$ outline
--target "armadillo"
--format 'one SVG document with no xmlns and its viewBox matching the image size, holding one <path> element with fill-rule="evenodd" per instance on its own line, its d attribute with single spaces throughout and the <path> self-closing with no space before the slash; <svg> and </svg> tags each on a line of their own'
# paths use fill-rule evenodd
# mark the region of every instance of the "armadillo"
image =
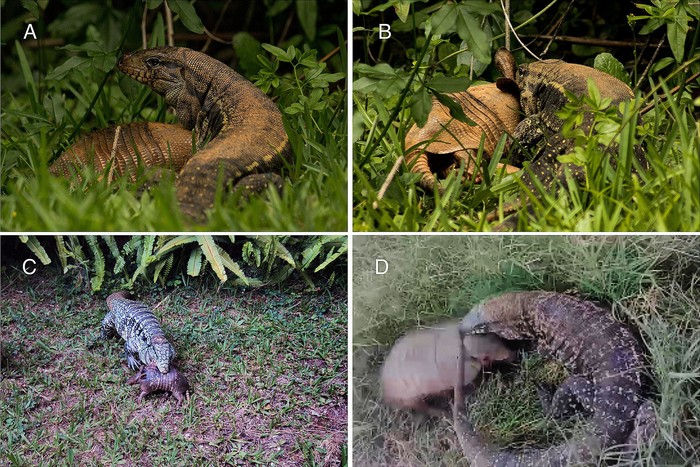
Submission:
<svg viewBox="0 0 700 467">
<path fill-rule="evenodd" d="M 392 348 L 382 367 L 381 380 L 383 399 L 386 404 L 399 409 L 413 409 L 436 415 L 443 414 L 427 403 L 426 398 L 434 396 L 446 396 L 453 390 L 457 375 L 457 358 L 459 354 L 460 340 L 457 322 L 440 323 L 436 327 L 414 331 L 401 338 Z M 467 355 L 471 357 L 465 359 L 464 387 L 474 383 L 484 367 L 488 366 L 493 362 L 512 362 L 515 358 L 517 353 L 510 349 L 494 334 L 465 336 L 463 343 Z"/>
<path fill-rule="evenodd" d="M 154 364 L 150 365 L 142 366 L 137 373 L 127 380 L 127 384 L 140 384 L 141 391 L 138 397 L 138 401 L 141 402 L 143 397 L 157 391 L 166 391 L 171 393 L 181 405 L 184 394 L 189 390 L 189 384 L 187 378 L 178 370 L 173 366 L 171 366 L 169 372 L 165 374 L 160 373 L 158 369 Z"/>
</svg>

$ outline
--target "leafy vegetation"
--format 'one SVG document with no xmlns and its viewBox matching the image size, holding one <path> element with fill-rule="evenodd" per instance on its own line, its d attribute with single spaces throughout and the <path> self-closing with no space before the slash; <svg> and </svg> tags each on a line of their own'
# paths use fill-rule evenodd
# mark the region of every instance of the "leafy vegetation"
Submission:
<svg viewBox="0 0 700 467">
<path fill-rule="evenodd" d="M 459 464 L 463 456 L 449 418 L 427 418 L 408 411 L 397 411 L 380 404 L 379 368 L 394 342 L 408 331 L 465 315 L 479 301 L 507 290 L 546 290 L 570 293 L 609 304 L 615 318 L 632 327 L 640 338 L 647 358 L 650 382 L 648 397 L 653 401 L 658 419 L 658 432 L 650 445 L 640 446 L 637 458 L 628 464 L 638 466 L 671 465 L 694 465 L 700 462 L 699 398 L 700 338 L 700 257 L 700 236 L 451 236 L 423 235 L 419 236 L 356 236 L 353 248 L 354 283 L 353 288 L 353 462 L 362 465 L 416 465 Z M 563 375 L 561 367 L 528 354 L 512 371 L 491 373 L 470 399 L 467 411 L 473 424 L 499 446 L 548 445 L 581 426 L 582 422 L 557 426 L 544 415 L 535 388 L 536 383 L 558 383 Z M 387 260 L 388 272 L 380 277 L 373 273 L 376 258 Z"/>
<path fill-rule="evenodd" d="M 514 3 L 508 17 L 516 32 L 506 35 L 506 19 L 499 3 L 467 0 L 399 3 L 388 1 L 377 4 L 358 0 L 353 3 L 357 26 L 355 31 L 363 36 L 354 49 L 359 60 L 354 69 L 353 163 L 355 176 L 353 198 L 355 231 L 490 231 L 499 220 L 486 217 L 517 197 L 531 201 L 519 209 L 519 230 L 546 231 L 698 231 L 700 227 L 700 137 L 695 122 L 699 106 L 700 33 L 689 25 L 700 19 L 700 13 L 686 1 L 612 5 L 530 1 Z M 568 128 L 580 124 L 581 104 L 595 104 L 597 130 L 603 128 L 608 142 L 615 140 L 620 148 L 617 164 L 611 164 L 598 135 L 590 139 L 579 135 L 575 152 L 560 158 L 584 168 L 587 182 L 579 186 L 569 180 L 551 190 L 543 188 L 531 195 L 515 175 L 505 176 L 496 166 L 498 162 L 509 162 L 510 154 L 499 145 L 490 161 L 485 153 L 476 155 L 484 173 L 481 184 L 456 172 L 441 182 L 445 192 L 434 195 L 417 186 L 418 177 L 400 160 L 410 149 L 404 147 L 404 137 L 412 125 L 425 123 L 433 95 L 444 103 L 447 93 L 462 91 L 479 79 L 493 82 L 498 74 L 490 60 L 495 50 L 516 34 L 530 49 L 543 56 L 595 66 L 633 85 L 638 98 L 619 115 L 618 110 L 596 97 L 595 89 L 564 109 L 560 116 Z M 631 166 L 634 145 L 645 147 L 648 167 Z M 513 39 L 511 47 L 519 64 L 531 60 Z M 391 23 L 391 39 L 379 40 L 378 23 Z M 379 192 L 397 162 L 400 170 L 382 197 Z M 655 44 L 645 48 L 642 39 Z M 599 36 L 618 41 L 601 41 Z M 611 44 L 617 48 L 609 54 Z"/>
<path fill-rule="evenodd" d="M 135 4 L 127 10 L 97 2 L 22 2 L 26 10 L 13 3 L 4 13 L 3 42 L 9 46 L 3 52 L 3 119 L 0 163 L 2 188 L 1 227 L 7 231 L 181 231 L 185 230 L 230 231 L 339 231 L 347 229 L 347 201 L 347 128 L 345 79 L 347 57 L 344 44 L 345 13 L 334 9 L 334 2 L 270 2 L 266 10 L 261 4 L 246 2 L 178 2 L 158 0 Z M 148 183 L 147 173 L 134 183 L 122 178 L 111 184 L 94 173 L 83 173 L 84 180 L 72 188 L 71 181 L 48 174 L 47 166 L 81 134 L 118 123 L 147 120 L 173 123 L 177 121 L 159 96 L 134 81 L 115 72 L 116 61 L 123 51 L 168 44 L 173 38 L 177 44 L 202 50 L 229 64 L 235 54 L 239 70 L 271 96 L 281 108 L 295 158 L 285 169 L 285 184 L 282 194 L 273 189 L 245 201 L 240 194 L 218 196 L 207 225 L 188 225 L 178 210 L 172 179 L 166 172 L 161 184 Z M 41 42 L 15 41 L 24 34 L 24 21 L 35 22 Z M 235 18 L 235 22 L 222 22 L 222 18 Z M 207 39 L 212 36 L 225 44 Z"/>
<path fill-rule="evenodd" d="M 222 284 L 229 283 L 254 287 L 279 284 L 290 278 L 296 271 L 312 289 L 315 285 L 312 278 L 327 269 L 331 272 L 327 279 L 331 284 L 346 267 L 347 236 L 258 236 L 246 237 L 199 235 L 180 235 L 176 236 L 158 235 L 133 236 L 127 239 L 104 235 L 100 236 L 55 236 L 55 254 L 49 255 L 47 249 L 51 243 L 48 237 L 24 237 L 20 238 L 43 265 L 52 264 L 51 256 L 57 256 L 63 274 L 77 272 L 78 281 L 89 280 L 92 292 L 102 290 L 105 283 L 105 274 L 110 271 L 107 264 L 112 265 L 110 287 L 118 286 L 130 289 L 138 282 L 148 282 L 173 285 L 186 283 L 209 270 Z"/>
</svg>

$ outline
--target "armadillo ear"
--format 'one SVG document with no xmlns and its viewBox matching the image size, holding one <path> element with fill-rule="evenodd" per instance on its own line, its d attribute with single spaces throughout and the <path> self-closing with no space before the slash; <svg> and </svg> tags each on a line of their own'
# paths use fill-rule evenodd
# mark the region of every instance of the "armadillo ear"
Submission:
<svg viewBox="0 0 700 467">
<path fill-rule="evenodd" d="M 520 94 L 520 90 L 517 84 L 513 79 L 509 78 L 502 77 L 497 79 L 496 84 L 497 88 L 503 92 L 510 94 L 519 99 Z"/>
</svg>

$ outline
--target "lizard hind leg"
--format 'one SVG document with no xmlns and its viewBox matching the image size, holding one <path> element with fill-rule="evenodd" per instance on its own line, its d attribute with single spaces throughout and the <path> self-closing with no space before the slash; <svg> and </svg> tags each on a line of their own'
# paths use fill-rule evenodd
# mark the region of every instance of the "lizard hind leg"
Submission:
<svg viewBox="0 0 700 467">
<path fill-rule="evenodd" d="M 235 158 L 211 153 L 209 148 L 193 157 L 184 167 L 179 177 L 176 185 L 178 202 L 183 213 L 186 217 L 197 222 L 206 222 L 206 215 L 205 210 L 213 207 L 220 179 L 225 183 L 234 182 L 234 190 L 240 189 L 249 194 L 260 191 L 271 183 L 280 187 L 283 179 L 278 175 L 270 172 L 271 165 L 256 158 L 254 153 Z"/>
<path fill-rule="evenodd" d="M 233 187 L 233 191 L 235 192 L 240 190 L 246 198 L 253 194 L 258 193 L 264 190 L 269 186 L 274 186 L 278 191 L 282 190 L 284 182 L 281 176 L 275 173 L 262 173 L 258 174 L 251 174 L 240 179 Z"/>
<path fill-rule="evenodd" d="M 581 376 L 571 376 L 560 385 L 549 401 L 545 395 L 542 387 L 538 387 L 538 391 L 545 413 L 558 420 L 564 420 L 578 413 L 583 412 L 587 414 L 592 413 L 595 387 L 592 382 Z"/>
</svg>

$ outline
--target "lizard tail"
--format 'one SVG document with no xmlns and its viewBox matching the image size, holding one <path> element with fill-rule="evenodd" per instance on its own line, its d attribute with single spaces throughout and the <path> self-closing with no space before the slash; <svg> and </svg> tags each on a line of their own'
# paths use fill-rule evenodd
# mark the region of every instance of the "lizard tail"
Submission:
<svg viewBox="0 0 700 467">
<path fill-rule="evenodd" d="M 283 165 L 283 161 L 288 159 L 291 151 L 287 138 L 275 146 L 263 139 L 249 141 L 234 148 L 227 142 L 235 136 L 229 135 L 216 140 L 193 156 L 182 169 L 177 182 L 177 197 L 182 211 L 189 218 L 200 222 L 205 219 L 205 209 L 213 207 L 220 176 L 225 183 L 231 182 L 235 189 L 243 189 L 245 194 L 263 191 L 269 184 L 280 185 L 281 177 L 260 177 L 259 175 L 274 171 Z"/>
</svg>

